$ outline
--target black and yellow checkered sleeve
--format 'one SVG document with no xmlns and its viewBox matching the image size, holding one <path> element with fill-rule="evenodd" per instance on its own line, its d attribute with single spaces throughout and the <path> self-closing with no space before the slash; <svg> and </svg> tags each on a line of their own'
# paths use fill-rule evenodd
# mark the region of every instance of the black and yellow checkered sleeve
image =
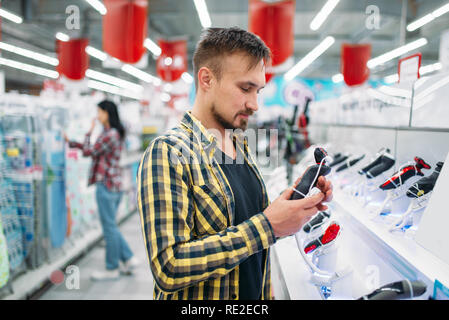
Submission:
<svg viewBox="0 0 449 320">
<path fill-rule="evenodd" d="M 165 293 L 172 293 L 204 281 L 223 277 L 242 262 L 250 255 L 268 247 L 276 241 L 271 226 L 263 213 L 257 214 L 250 219 L 236 226 L 230 226 L 218 233 L 199 236 L 195 235 L 195 223 L 200 223 L 194 219 L 195 212 L 198 208 L 192 195 L 191 170 L 195 170 L 184 160 L 182 155 L 177 153 L 172 142 L 166 136 L 155 139 L 147 149 L 140 163 L 138 175 L 138 203 L 147 253 L 154 279 L 158 288 Z"/>
</svg>

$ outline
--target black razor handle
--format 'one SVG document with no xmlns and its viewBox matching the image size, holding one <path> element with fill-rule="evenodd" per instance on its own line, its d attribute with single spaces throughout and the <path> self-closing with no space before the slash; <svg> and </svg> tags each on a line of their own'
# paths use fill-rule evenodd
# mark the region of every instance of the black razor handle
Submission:
<svg viewBox="0 0 449 320">
<path fill-rule="evenodd" d="M 315 160 L 317 164 L 308 167 L 306 171 L 300 181 L 295 188 L 296 189 L 293 193 L 290 199 L 295 200 L 304 198 L 309 191 L 311 189 L 316 186 L 317 181 L 320 176 L 325 176 L 330 173 L 331 169 L 326 163 L 323 159 L 327 156 L 327 152 L 322 148 L 316 148 L 314 152 Z"/>
</svg>

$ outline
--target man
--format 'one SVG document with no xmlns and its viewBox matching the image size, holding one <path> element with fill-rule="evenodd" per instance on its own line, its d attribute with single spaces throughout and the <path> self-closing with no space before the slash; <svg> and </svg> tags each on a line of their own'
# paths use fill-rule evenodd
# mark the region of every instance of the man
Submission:
<svg viewBox="0 0 449 320">
<path fill-rule="evenodd" d="M 250 116 L 258 110 L 257 95 L 265 84 L 265 63 L 270 57 L 270 51 L 256 35 L 237 28 L 207 29 L 198 44 L 193 58 L 195 81 L 197 92 L 192 111 L 185 114 L 180 125 L 154 140 L 147 149 L 140 164 L 138 176 L 138 202 L 146 248 L 155 284 L 154 299 L 272 299 L 269 248 L 278 238 L 296 233 L 316 212 L 327 208 L 322 202 L 330 200 L 332 193 L 330 182 L 321 177 L 318 184 L 322 192 L 306 199 L 298 200 L 288 200 L 292 193 L 291 187 L 270 205 L 262 178 L 249 152 L 247 144 L 240 135 L 229 133 L 230 129 L 245 130 Z"/>
</svg>

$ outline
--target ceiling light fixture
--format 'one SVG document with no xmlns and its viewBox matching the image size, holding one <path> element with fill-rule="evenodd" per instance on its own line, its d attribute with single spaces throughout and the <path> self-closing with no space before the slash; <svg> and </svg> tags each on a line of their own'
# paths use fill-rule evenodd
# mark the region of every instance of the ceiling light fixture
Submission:
<svg viewBox="0 0 449 320">
<path fill-rule="evenodd" d="M 334 74 L 336 75 L 332 76 L 332 81 L 335 83 L 339 83 L 343 81 L 344 80 L 344 76 L 340 73 L 338 74 Z"/>
<path fill-rule="evenodd" d="M 439 62 L 436 63 L 420 67 L 420 71 L 419 69 L 420 75 L 424 75 L 438 70 L 442 69 L 442 64 Z"/>
<path fill-rule="evenodd" d="M 314 31 L 318 30 L 339 2 L 341 0 L 328 0 L 326 3 L 314 18 L 310 24 L 310 29 Z"/>
<path fill-rule="evenodd" d="M 124 64 L 121 68 L 121 70 L 139 79 L 148 83 L 153 83 L 157 84 L 161 81 L 156 77 L 150 74 L 139 69 L 128 64 Z"/>
<path fill-rule="evenodd" d="M 107 12 L 107 10 L 103 3 L 97 0 L 86 0 L 87 4 L 88 3 L 97 11 L 102 15 L 105 15 Z"/>
<path fill-rule="evenodd" d="M 14 68 L 24 71 L 40 75 L 42 76 L 51 78 L 56 79 L 59 77 L 59 73 L 56 71 L 43 68 L 23 63 L 17 61 L 4 58 L 0 58 L 0 65 L 3 65 Z"/>
<path fill-rule="evenodd" d="M 427 44 L 428 42 L 426 38 L 421 38 L 415 41 L 414 41 L 395 49 L 370 60 L 367 63 L 368 68 L 372 69 L 373 68 L 384 63 L 402 55 L 410 51 L 414 50 Z"/>
<path fill-rule="evenodd" d="M 58 40 L 65 42 L 69 41 L 70 39 L 70 37 L 66 34 L 61 32 L 57 32 L 55 36 Z"/>
<path fill-rule="evenodd" d="M 314 61 L 330 47 L 335 41 L 334 37 L 328 36 L 317 46 L 295 65 L 284 75 L 285 81 L 289 81 L 296 77 L 299 74 Z"/>
<path fill-rule="evenodd" d="M 154 54 L 152 55 L 158 56 L 160 55 L 162 51 L 160 47 L 154 42 L 151 39 L 147 38 L 146 38 L 144 42 L 144 46 L 150 51 Z"/>
<path fill-rule="evenodd" d="M 85 50 L 87 54 L 102 61 L 104 61 L 107 59 L 108 55 L 104 52 L 97 49 L 91 46 L 87 46 Z"/>
<path fill-rule="evenodd" d="M 16 24 L 20 24 L 23 22 L 23 18 L 17 15 L 5 10 L 0 8 L 0 17 L 2 17 L 13 22 L 18 23 Z"/>
<path fill-rule="evenodd" d="M 19 47 L 9 44 L 2 42 L 0 42 L 0 49 L 3 50 L 7 51 L 32 59 L 55 66 L 59 65 L 59 60 L 56 58 L 52 57 Z"/>
<path fill-rule="evenodd" d="M 194 0 L 194 2 L 200 21 L 203 28 L 207 28 L 211 27 L 211 21 L 208 10 L 206 5 L 205 0 Z"/>
<path fill-rule="evenodd" d="M 103 73 L 91 69 L 87 69 L 89 70 L 86 70 L 86 76 L 93 79 L 111 84 L 120 87 L 131 90 L 135 92 L 140 92 L 144 89 L 143 88 L 142 86 L 122 79 Z"/>
<path fill-rule="evenodd" d="M 101 82 L 93 80 L 88 80 L 87 85 L 90 88 L 122 96 L 139 100 L 141 99 L 141 95 L 134 92 L 126 91 L 121 88 Z"/>
<path fill-rule="evenodd" d="M 418 29 L 437 18 L 446 13 L 449 12 L 449 2 L 441 7 L 426 15 L 412 22 L 408 25 L 407 25 L 406 29 L 410 32 Z"/>
</svg>

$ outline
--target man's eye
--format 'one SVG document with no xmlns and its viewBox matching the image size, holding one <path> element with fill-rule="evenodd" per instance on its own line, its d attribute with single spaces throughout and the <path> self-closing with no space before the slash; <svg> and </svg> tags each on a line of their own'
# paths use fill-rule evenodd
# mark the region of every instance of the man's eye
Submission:
<svg viewBox="0 0 449 320">
<path fill-rule="evenodd" d="M 249 88 L 247 88 L 241 87 L 241 89 L 245 92 L 249 92 Z"/>
</svg>

